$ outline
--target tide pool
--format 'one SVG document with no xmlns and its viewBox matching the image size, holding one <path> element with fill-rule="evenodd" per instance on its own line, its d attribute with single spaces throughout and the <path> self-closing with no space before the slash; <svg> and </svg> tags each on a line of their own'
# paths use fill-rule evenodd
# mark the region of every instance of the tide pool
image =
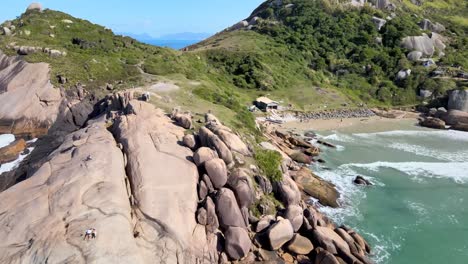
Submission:
<svg viewBox="0 0 468 264">
<path fill-rule="evenodd" d="M 342 195 L 340 201 L 343 207 L 339 209 L 321 208 L 323 212 L 339 223 L 347 224 L 354 227 L 371 243 L 373 250 L 372 258 L 379 264 L 424 263 L 450 263 L 456 264 L 468 263 L 468 175 L 468 133 L 456 131 L 441 131 L 425 129 L 408 124 L 400 127 L 396 130 L 373 132 L 371 128 L 350 128 L 346 130 L 322 133 L 325 140 L 338 145 L 338 149 L 326 149 L 321 157 L 327 162 L 322 165 L 314 165 L 312 169 L 320 176 L 335 183 Z M 358 174 L 374 182 L 374 186 L 366 187 L 356 186 L 351 182 Z"/>
</svg>

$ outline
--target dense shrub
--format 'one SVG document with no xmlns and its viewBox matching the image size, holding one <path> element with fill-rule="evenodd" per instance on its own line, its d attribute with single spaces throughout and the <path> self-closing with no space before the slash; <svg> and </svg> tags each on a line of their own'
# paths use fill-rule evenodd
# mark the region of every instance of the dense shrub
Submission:
<svg viewBox="0 0 468 264">
<path fill-rule="evenodd" d="M 281 163 L 282 159 L 281 154 L 276 151 L 266 150 L 262 149 L 258 149 L 255 153 L 255 159 L 259 167 L 263 172 L 271 181 L 276 182 L 281 181 L 283 177 L 280 168 Z"/>
</svg>

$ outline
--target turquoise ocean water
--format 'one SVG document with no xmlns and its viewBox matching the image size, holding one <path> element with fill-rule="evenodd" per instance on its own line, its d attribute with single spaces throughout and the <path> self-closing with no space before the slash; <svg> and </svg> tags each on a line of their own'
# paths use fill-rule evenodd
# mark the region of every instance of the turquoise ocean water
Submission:
<svg viewBox="0 0 468 264">
<path fill-rule="evenodd" d="M 321 210 L 339 223 L 343 223 L 354 227 L 362 233 L 373 246 L 373 259 L 380 264 L 431 263 L 464 264 L 468 263 L 468 133 L 456 131 L 440 131 L 421 128 L 409 123 L 377 131 L 371 126 L 318 133 L 327 140 L 338 145 L 338 149 L 326 149 L 322 157 L 326 160 L 326 164 L 313 166 L 314 171 L 320 176 L 333 182 L 342 193 L 341 202 L 343 207 L 339 209 L 322 208 Z M 369 179 L 375 184 L 371 187 L 361 187 L 353 185 L 352 181 L 359 174 Z"/>
</svg>

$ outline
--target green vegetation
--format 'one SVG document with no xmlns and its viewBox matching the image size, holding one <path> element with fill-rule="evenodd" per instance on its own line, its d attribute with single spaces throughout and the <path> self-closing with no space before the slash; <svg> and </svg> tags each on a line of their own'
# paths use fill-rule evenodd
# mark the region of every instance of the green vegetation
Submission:
<svg viewBox="0 0 468 264">
<path fill-rule="evenodd" d="M 452 74 L 468 68 L 467 2 L 462 0 L 427 0 L 419 7 L 407 0 L 397 3 L 396 16 L 378 31 L 371 17 L 387 18 L 392 12 L 379 10 L 367 6 L 360 8 L 343 5 L 343 1 L 315 0 L 283 0 L 283 5 L 276 5 L 274 0 L 269 0 L 256 9 L 252 15 L 261 17 L 251 30 L 224 31 L 192 47 L 184 52 L 143 44 L 131 38 L 115 35 L 108 29 L 57 11 L 28 12 L 9 22 L 16 27 L 13 36 L 0 36 L 0 46 L 9 56 L 14 54 L 13 46 L 33 46 L 54 49 L 67 52 L 67 56 L 53 57 L 41 52 L 23 57 L 30 62 L 48 62 L 51 66 L 52 81 L 58 86 L 58 75 L 68 77 L 68 84 L 61 85 L 66 88 L 79 83 L 86 85 L 86 89 L 100 95 L 109 92 L 104 89 L 106 83 L 112 83 L 117 90 L 134 87 L 147 87 L 159 81 L 176 83 L 182 89 L 166 94 L 171 100 L 160 100 L 153 102 L 168 111 L 176 105 L 201 113 L 211 109 L 229 125 L 235 127 L 243 133 L 259 136 L 253 117 L 247 108 L 257 96 L 266 96 L 279 101 L 284 105 L 291 104 L 294 109 L 308 111 L 326 108 L 357 107 L 362 103 L 373 106 L 411 105 L 418 103 L 417 90 L 427 86 L 438 95 L 449 89 L 467 86 L 458 80 L 436 80 L 429 75 L 436 67 L 424 67 L 418 62 L 411 62 L 406 57 L 407 51 L 399 45 L 404 36 L 426 34 L 417 25 L 424 17 L 443 24 L 447 29 L 444 34 L 450 37 L 442 58 L 434 58 L 445 72 Z M 396 80 L 397 73 L 404 69 L 412 69 L 411 75 L 406 80 Z"/>
<path fill-rule="evenodd" d="M 276 151 L 260 149 L 256 149 L 254 157 L 259 167 L 268 178 L 273 182 L 277 182 L 282 180 L 282 173 L 280 169 L 282 159 L 281 154 Z"/>
<path fill-rule="evenodd" d="M 104 89 L 107 83 L 113 84 L 116 90 L 147 85 L 160 81 L 174 82 L 183 86 L 184 90 L 173 94 L 175 101 L 168 105 L 161 102 L 155 103 L 169 111 L 176 105 L 185 105 L 188 109 L 204 111 L 213 110 L 228 124 L 239 128 L 243 132 L 258 136 L 253 115 L 247 111 L 246 105 L 241 103 L 240 96 L 235 87 L 227 78 L 216 72 L 216 66 L 208 65 L 208 59 L 195 53 L 183 53 L 179 51 L 144 44 L 128 37 L 114 35 L 112 31 L 101 26 L 79 19 L 58 11 L 44 10 L 43 12 L 31 11 L 23 14 L 15 20 L 3 24 L 15 26 L 14 36 L 0 36 L 0 47 L 11 47 L 2 51 L 9 55 L 17 55 L 14 46 L 29 46 L 53 49 L 67 52 L 66 56 L 53 57 L 43 52 L 37 52 L 22 57 L 29 62 L 48 62 L 51 66 L 51 80 L 55 85 L 67 88 L 79 83 L 85 85 L 87 90 L 99 95 L 109 93 Z M 57 76 L 67 77 L 68 83 L 59 85 Z M 196 101 L 192 95 L 198 96 Z M 194 82 L 200 85 L 190 85 Z"/>
<path fill-rule="evenodd" d="M 205 53 L 209 64 L 214 65 L 227 77 L 227 81 L 245 90 L 241 93 L 258 95 L 267 92 L 273 97 L 280 98 L 300 109 L 307 110 L 313 109 L 324 104 L 336 106 L 333 102 L 341 101 L 364 102 L 370 105 L 409 105 L 418 103 L 417 91 L 430 76 L 435 67 L 422 67 L 420 62 L 410 62 L 406 57 L 408 51 L 400 46 L 401 38 L 429 33 L 421 30 L 418 24 L 424 18 L 428 18 L 435 22 L 441 22 L 446 26 L 448 34 L 455 33 L 454 37 L 450 39 L 444 56 L 438 62 L 441 67 L 460 66 L 467 69 L 467 41 L 466 26 L 463 22 L 468 11 L 466 2 L 458 0 L 442 1 L 437 0 L 427 1 L 421 6 L 415 6 L 408 0 L 400 4 L 395 17 L 378 30 L 372 21 L 372 17 L 385 18 L 391 15 L 389 11 L 384 11 L 369 7 L 357 8 L 326 0 L 284 0 L 282 5 L 276 5 L 274 1 L 267 1 L 254 11 L 252 16 L 261 16 L 258 24 L 249 31 L 243 30 L 223 32 L 195 46 L 193 50 Z M 410 68 L 413 72 L 408 79 L 401 81 L 396 79 L 397 72 Z M 317 87 L 321 88 L 322 93 L 315 93 Z M 325 98 L 332 92 L 334 99 Z M 459 23 L 454 23 L 454 16 Z M 450 86 L 442 88 L 446 91 Z M 324 99 L 325 102 L 315 103 Z M 381 45 L 376 39 L 381 39 Z"/>
</svg>

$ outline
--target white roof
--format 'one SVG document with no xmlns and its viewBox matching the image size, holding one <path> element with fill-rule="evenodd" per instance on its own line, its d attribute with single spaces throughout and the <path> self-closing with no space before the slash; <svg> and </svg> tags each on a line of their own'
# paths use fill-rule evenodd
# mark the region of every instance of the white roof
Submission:
<svg viewBox="0 0 468 264">
<path fill-rule="evenodd" d="M 279 104 L 279 103 L 270 99 L 266 97 L 260 97 L 256 99 L 257 102 L 261 102 L 267 104 Z"/>
</svg>

